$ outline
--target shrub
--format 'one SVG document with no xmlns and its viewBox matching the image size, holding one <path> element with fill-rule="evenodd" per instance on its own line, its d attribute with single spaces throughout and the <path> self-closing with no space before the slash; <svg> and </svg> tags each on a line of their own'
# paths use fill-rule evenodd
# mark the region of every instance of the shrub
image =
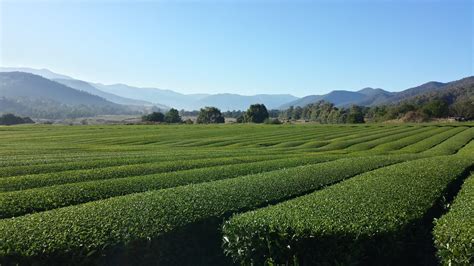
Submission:
<svg viewBox="0 0 474 266">
<path fill-rule="evenodd" d="M 389 166 L 363 174 L 320 191 L 273 206 L 235 216 L 224 225 L 225 248 L 235 259 L 245 264 L 253 263 L 259 266 L 265 262 L 272 264 L 282 264 L 296 262 L 301 265 L 335 265 L 361 264 L 380 265 L 389 262 L 402 265 L 404 255 L 413 264 L 421 263 L 409 255 L 418 250 L 423 250 L 423 231 L 428 231 L 431 220 L 426 223 L 427 216 L 441 200 L 451 185 L 473 165 L 472 157 L 451 156 L 422 159 Z"/>
<path fill-rule="evenodd" d="M 401 130 L 391 134 L 387 134 L 378 138 L 374 138 L 369 141 L 359 141 L 353 145 L 350 146 L 346 149 L 349 151 L 364 151 L 369 150 L 379 145 L 382 145 L 391 142 L 396 141 L 401 138 L 408 137 L 412 136 L 431 129 L 426 127 L 402 127 Z"/>
<path fill-rule="evenodd" d="M 419 123 L 428 121 L 429 119 L 428 115 L 425 114 L 425 113 L 418 111 L 409 111 L 400 119 L 404 122 L 412 122 Z"/>
<path fill-rule="evenodd" d="M 303 194 L 363 172 L 410 158 L 391 156 L 390 157 L 350 158 L 312 165 L 303 166 L 254 175 L 142 193 L 134 194 L 57 209 L 15 218 L 0 220 L 0 256 L 3 260 L 28 262 L 53 261 L 57 263 L 61 258 L 78 262 L 96 259 L 116 259 L 137 252 L 133 258 L 142 259 L 153 257 L 155 262 L 166 259 L 165 249 L 176 247 L 180 251 L 172 252 L 170 256 L 175 259 L 191 259 L 198 262 L 200 256 L 212 257 L 220 254 L 220 239 L 218 226 L 221 219 L 232 213 L 255 208 Z M 192 230 L 183 236 L 178 233 L 187 228 L 191 228 L 196 224 L 201 224 L 201 230 Z M 192 257 L 182 253 L 184 250 L 195 252 Z M 204 235 L 200 241 L 192 238 Z M 149 254 L 143 251 L 151 248 Z"/>
<path fill-rule="evenodd" d="M 131 176 L 135 176 L 166 172 L 182 170 L 219 165 L 232 164 L 243 162 L 247 162 L 268 160 L 268 156 L 264 157 L 260 156 L 250 156 L 248 157 L 212 158 L 181 161 L 171 161 L 115 166 L 95 169 L 77 170 L 59 172 L 42 174 L 6 177 L 0 179 L 0 191 L 11 191 L 64 184 L 104 179 L 121 178 Z"/>
<path fill-rule="evenodd" d="M 164 173 L 140 176 L 136 176 L 67 184 L 25 190 L 0 193 L 0 218 L 17 216 L 32 212 L 42 211 L 107 198 L 134 193 L 167 188 L 190 184 L 200 183 L 269 171 L 281 169 L 289 167 L 294 167 L 305 164 L 312 164 L 336 159 L 338 157 L 332 156 L 310 156 L 304 157 L 277 159 L 265 161 L 208 167 Z"/>
<path fill-rule="evenodd" d="M 432 136 L 419 141 L 415 143 L 402 148 L 396 152 L 399 153 L 403 153 L 408 152 L 412 153 L 421 152 L 425 151 L 439 144 L 449 138 L 467 129 L 466 127 L 455 127 L 446 131 Z"/>
<path fill-rule="evenodd" d="M 430 155 L 447 155 L 455 153 L 470 141 L 474 138 L 474 127 L 471 127 L 466 130 L 462 131 L 461 133 L 457 134 L 441 143 L 423 152 L 423 154 Z"/>
<path fill-rule="evenodd" d="M 267 124 L 282 124 L 282 122 L 277 118 L 268 118 L 266 119 L 265 119 L 264 123 Z"/>
<path fill-rule="evenodd" d="M 474 181 L 474 175 L 471 175 L 464 183 L 460 192 L 456 197 L 454 202 L 448 212 L 435 222 L 434 234 L 435 242 L 438 251 L 437 253 L 441 263 L 444 265 L 472 265 L 474 262 Z"/>
<path fill-rule="evenodd" d="M 432 128 L 426 128 L 428 129 L 422 132 L 401 138 L 396 139 L 396 140 L 379 145 L 372 149 L 374 151 L 381 151 L 385 152 L 398 150 L 402 148 L 411 144 L 416 143 L 430 137 L 430 136 L 437 135 L 446 131 L 450 128 L 447 127 L 436 127 Z"/>
<path fill-rule="evenodd" d="M 411 135 L 416 132 L 423 130 L 422 128 L 399 127 L 389 130 L 384 130 L 381 132 L 363 132 L 351 137 L 330 142 L 329 144 L 318 149 L 322 151 L 342 149 L 355 150 L 363 150 L 368 149 L 375 146 L 380 142 L 384 143 L 388 139 L 396 139 L 402 136 L 407 136 Z"/>
</svg>

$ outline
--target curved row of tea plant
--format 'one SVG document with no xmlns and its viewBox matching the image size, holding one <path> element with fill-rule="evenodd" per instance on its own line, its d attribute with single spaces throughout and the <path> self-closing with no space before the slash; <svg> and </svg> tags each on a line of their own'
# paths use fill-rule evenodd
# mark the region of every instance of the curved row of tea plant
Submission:
<svg viewBox="0 0 474 266">
<path fill-rule="evenodd" d="M 4 218 L 23 215 L 28 213 L 48 210 L 71 205 L 123 195 L 147 191 L 205 182 L 236 177 L 246 175 L 253 174 L 308 164 L 313 164 L 338 159 L 334 156 L 328 156 L 321 155 L 317 156 L 309 156 L 293 158 L 277 159 L 259 162 L 243 163 L 239 164 L 201 168 L 150 175 L 128 177 L 67 184 L 24 190 L 0 193 L 0 218 Z"/>
<path fill-rule="evenodd" d="M 151 174 L 198 168 L 221 165 L 270 160 L 272 156 L 246 156 L 248 157 L 224 158 L 218 158 L 202 159 L 182 161 L 173 161 L 128 165 L 108 167 L 95 169 L 77 170 L 30 175 L 7 177 L 0 179 L 0 192 L 20 190 L 71 183 L 118 178 Z M 276 155 L 276 158 L 281 158 L 281 155 Z"/>
<path fill-rule="evenodd" d="M 282 264 L 297 261 L 300 265 L 319 264 L 368 264 L 381 265 L 389 262 L 402 264 L 404 256 L 408 257 L 408 250 L 422 249 L 415 244 L 421 227 L 430 228 L 431 220 L 426 221 L 432 208 L 441 200 L 450 187 L 474 165 L 473 156 L 456 156 L 429 158 L 406 162 L 372 171 L 314 193 L 273 206 L 235 216 L 223 226 L 226 243 L 225 248 L 235 259 L 246 264 L 251 263 L 258 265 L 265 263 Z"/>
<path fill-rule="evenodd" d="M 468 143 L 474 138 L 474 127 L 471 127 L 454 136 L 437 145 L 432 148 L 422 152 L 427 155 L 447 155 L 456 153 L 460 149 Z"/>
<path fill-rule="evenodd" d="M 115 157 L 111 156 L 107 158 L 79 160 L 70 162 L 50 163 L 46 164 L 44 163 L 37 165 L 28 165 L 16 166 L 0 167 L 0 178 L 13 176 L 37 174 L 76 170 L 94 169 L 115 166 L 121 166 L 125 165 L 172 161 L 194 160 L 199 159 L 206 159 L 222 157 L 241 157 L 247 155 L 248 151 L 245 152 L 241 152 L 213 153 L 209 154 L 203 153 L 194 153 L 190 152 L 186 154 L 181 153 L 177 154 L 144 154 L 132 156 L 125 156 Z M 261 156 L 276 157 L 285 157 L 279 152 L 268 152 L 264 153 L 256 153 Z"/>
<path fill-rule="evenodd" d="M 371 151 L 376 152 L 385 152 L 396 151 L 405 147 L 411 144 L 416 143 L 432 136 L 440 134 L 448 130 L 450 128 L 446 127 L 436 127 L 429 130 L 420 133 L 405 137 L 397 139 L 397 140 L 385 143 L 377 146 L 372 149 Z"/>
<path fill-rule="evenodd" d="M 317 149 L 318 151 L 322 151 L 337 150 L 346 148 L 356 144 L 369 142 L 375 140 L 386 137 L 409 135 L 419 131 L 424 131 L 426 128 L 419 128 L 403 127 L 401 128 L 397 128 L 390 130 L 385 130 L 381 133 L 373 134 L 365 132 L 360 134 L 357 138 L 352 138 L 347 140 L 343 139 L 336 140 L 329 143 L 329 144 Z"/>
<path fill-rule="evenodd" d="M 147 239 L 158 239 L 162 236 L 173 234 L 177 229 L 186 227 L 198 222 L 221 219 L 231 213 L 254 208 L 304 194 L 363 172 L 412 158 L 405 156 L 375 157 L 342 159 L 329 162 L 286 169 L 260 174 L 148 192 L 139 193 L 42 212 L 19 217 L 0 220 L 0 256 L 4 261 L 32 259 L 30 261 L 53 260 L 63 257 L 74 260 L 85 260 L 89 252 L 94 251 L 96 256 L 103 258 L 106 252 L 115 246 L 132 245 L 142 241 L 148 243 Z M 181 250 L 187 245 L 192 245 L 196 241 L 180 240 L 174 244 L 167 239 L 165 245 L 172 246 L 177 245 Z M 218 232 L 218 226 L 204 229 L 203 232 Z M 114 257 L 128 252 L 115 253 Z M 197 246 L 206 245 L 198 241 Z M 194 237 L 192 232 L 187 237 Z M 216 246 L 220 246 L 219 240 Z"/>
<path fill-rule="evenodd" d="M 466 127 L 453 127 L 448 130 L 448 131 L 440 133 L 416 142 L 416 143 L 407 146 L 400 149 L 396 151 L 393 152 L 398 153 L 417 153 L 425 151 L 435 146 L 467 129 Z"/>
<path fill-rule="evenodd" d="M 474 262 L 474 173 L 465 182 L 447 214 L 443 215 L 440 219 L 436 221 L 436 225 L 434 229 L 435 244 L 438 251 L 438 256 L 443 265 L 472 265 Z"/>
<path fill-rule="evenodd" d="M 59 153 L 38 155 L 33 157 L 13 156 L 8 156 L 8 159 L 2 160 L 0 163 L 0 169 L 4 169 L 10 167 L 23 167 L 53 164 L 72 164 L 80 162 L 83 163 L 91 163 L 97 160 L 109 160 L 113 159 L 122 160 L 134 160 L 142 158 L 156 157 L 157 159 L 162 158 L 176 157 L 185 159 L 187 158 L 191 159 L 230 156 L 235 157 L 239 155 L 243 156 L 251 152 L 256 155 L 263 155 L 261 156 L 281 154 L 278 150 L 263 150 L 253 149 L 231 150 L 213 150 L 209 152 L 211 150 L 199 148 L 201 149 L 184 149 L 162 150 L 145 150 L 137 152 L 112 152 L 104 153 L 86 152 L 76 153 L 72 155 L 69 153 Z M 287 153 L 296 153 L 291 151 L 290 151 Z"/>
<path fill-rule="evenodd" d="M 364 151 L 369 150 L 379 145 L 398 140 L 398 139 L 406 137 L 425 132 L 425 131 L 433 129 L 430 127 L 415 127 L 413 128 L 408 128 L 412 130 L 406 130 L 402 131 L 399 133 L 386 136 L 382 137 L 372 140 L 364 142 L 361 142 L 355 143 L 345 148 L 348 151 Z"/>
</svg>

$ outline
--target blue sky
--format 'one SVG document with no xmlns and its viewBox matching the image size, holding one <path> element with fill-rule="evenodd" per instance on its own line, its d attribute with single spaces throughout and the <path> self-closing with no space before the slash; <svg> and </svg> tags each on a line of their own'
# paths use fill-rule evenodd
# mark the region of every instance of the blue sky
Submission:
<svg viewBox="0 0 474 266">
<path fill-rule="evenodd" d="M 0 65 L 45 68 L 85 80 L 104 83 L 124 83 L 137 86 L 166 88 L 185 93 L 208 93 L 229 92 L 245 94 L 270 93 L 289 93 L 299 96 L 324 93 L 337 89 L 357 90 L 368 86 L 397 91 L 432 80 L 449 81 L 472 75 L 474 67 L 474 1 L 249 1 L 66 1 L 0 1 Z"/>
</svg>

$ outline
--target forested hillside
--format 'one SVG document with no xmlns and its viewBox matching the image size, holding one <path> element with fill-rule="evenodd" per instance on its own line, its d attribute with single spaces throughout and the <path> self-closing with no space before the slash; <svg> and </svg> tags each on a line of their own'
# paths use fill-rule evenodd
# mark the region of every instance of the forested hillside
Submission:
<svg viewBox="0 0 474 266">
<path fill-rule="evenodd" d="M 474 77 L 469 77 L 457 81 L 444 84 L 440 83 L 428 83 L 423 85 L 403 92 L 404 97 L 398 96 L 392 103 L 382 104 L 370 107 L 355 105 L 348 107 L 338 107 L 333 103 L 326 101 L 320 101 L 301 107 L 297 106 L 288 108 L 280 113 L 280 118 L 291 120 L 299 120 L 301 119 L 323 123 L 354 123 L 373 122 L 380 122 L 390 120 L 399 120 L 405 122 L 422 122 L 440 118 L 452 118 L 458 120 L 470 120 L 474 119 Z"/>
<path fill-rule="evenodd" d="M 0 113 L 14 113 L 19 115 L 28 116 L 35 118 L 47 118 L 51 119 L 70 118 L 93 116 L 103 114 L 137 114 L 138 112 L 128 107 L 110 102 L 98 96 L 82 91 L 77 90 L 34 74 L 19 72 L 0 72 Z"/>
</svg>

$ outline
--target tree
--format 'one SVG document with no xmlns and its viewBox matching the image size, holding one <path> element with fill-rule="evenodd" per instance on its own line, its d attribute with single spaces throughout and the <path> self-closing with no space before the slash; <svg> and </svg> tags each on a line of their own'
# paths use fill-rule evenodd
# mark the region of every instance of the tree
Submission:
<svg viewBox="0 0 474 266">
<path fill-rule="evenodd" d="M 0 125 L 14 125 L 19 124 L 34 123 L 34 122 L 31 118 L 27 117 L 25 117 L 23 118 L 10 113 L 8 113 L 1 116 L 0 117 Z"/>
<path fill-rule="evenodd" d="M 241 115 L 236 118 L 236 123 L 244 123 L 245 121 L 245 115 Z"/>
<path fill-rule="evenodd" d="M 170 123 L 180 123 L 182 122 L 181 118 L 177 109 L 171 108 L 165 115 L 165 122 Z"/>
<path fill-rule="evenodd" d="M 295 107 L 297 108 L 294 108 L 293 112 L 292 117 L 294 120 L 298 120 L 302 118 L 303 110 L 303 108 L 299 106 Z"/>
<path fill-rule="evenodd" d="M 294 110 L 294 106 L 290 106 L 286 111 L 285 117 L 283 118 L 290 120 L 292 119 L 292 117 Z"/>
<path fill-rule="evenodd" d="M 452 109 L 455 116 L 461 117 L 467 120 L 471 120 L 474 119 L 474 98 L 470 99 L 469 97 L 462 97 L 457 100 L 452 106 Z"/>
<path fill-rule="evenodd" d="M 254 104 L 250 106 L 245 115 L 245 118 L 246 122 L 261 123 L 263 123 L 269 116 L 267 109 L 264 104 Z"/>
<path fill-rule="evenodd" d="M 447 103 L 443 100 L 439 99 L 435 99 L 430 101 L 425 105 L 423 106 L 422 111 L 424 113 L 428 116 L 430 117 L 434 117 L 438 118 L 447 116 L 449 111 L 449 107 Z"/>
<path fill-rule="evenodd" d="M 218 108 L 214 107 L 204 107 L 206 108 L 201 108 L 197 119 L 197 123 L 201 124 L 218 123 L 224 123 L 225 121 L 224 117 L 223 117 L 221 112 Z"/>
<path fill-rule="evenodd" d="M 160 112 L 153 112 L 153 113 L 146 115 L 142 116 L 142 121 L 147 122 L 163 122 L 165 118 L 164 114 Z"/>
<path fill-rule="evenodd" d="M 364 115 L 363 111 L 361 107 L 356 105 L 352 105 L 349 111 L 348 117 L 347 118 L 347 122 L 350 123 L 364 123 Z"/>
</svg>

